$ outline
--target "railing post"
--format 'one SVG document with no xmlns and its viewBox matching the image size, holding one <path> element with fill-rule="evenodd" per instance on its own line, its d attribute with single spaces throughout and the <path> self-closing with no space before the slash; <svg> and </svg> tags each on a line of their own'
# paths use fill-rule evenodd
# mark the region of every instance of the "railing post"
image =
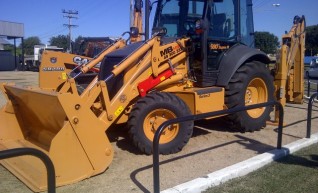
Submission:
<svg viewBox="0 0 318 193">
<path fill-rule="evenodd" d="M 156 135 L 158 132 L 156 132 L 154 137 L 153 150 L 153 181 L 154 193 L 159 193 L 160 191 L 160 182 L 159 175 L 160 177 L 159 170 L 159 140 L 158 138 L 160 137 L 161 132 L 159 132 L 160 134 Z"/>
<path fill-rule="evenodd" d="M 308 76 L 307 79 L 307 97 L 310 97 L 310 80 Z"/>
<path fill-rule="evenodd" d="M 223 110 L 212 112 L 195 115 L 191 115 L 183 117 L 179 117 L 174 119 L 171 119 L 165 122 L 160 125 L 155 133 L 153 140 L 153 179 L 154 193 L 159 193 L 160 191 L 159 157 L 159 143 L 160 137 L 162 133 L 166 127 L 172 124 L 179 123 L 187 121 L 194 121 L 204 119 L 209 117 L 213 117 L 223 115 L 230 114 L 242 111 L 275 105 L 276 107 L 279 111 L 279 125 L 278 132 L 277 149 L 281 149 L 282 144 L 283 122 L 283 117 L 284 115 L 283 108 L 282 104 L 276 101 L 271 101 L 269 102 L 263 103 L 246 106 L 241 107 L 237 107 L 230 109 Z"/>
<path fill-rule="evenodd" d="M 165 122 L 159 126 L 157 131 L 155 133 L 153 141 L 153 177 L 154 193 L 159 193 L 160 191 L 160 186 L 159 161 L 159 143 L 160 137 L 164 129 L 168 126 L 173 123 L 174 119 L 172 119 Z"/>
<path fill-rule="evenodd" d="M 277 149 L 281 149 L 282 145 L 282 141 L 283 129 L 284 113 L 282 104 L 278 102 L 276 102 L 275 107 L 276 105 L 276 109 L 277 107 L 279 111 L 279 119 L 278 132 L 277 145 Z"/>
<path fill-rule="evenodd" d="M 56 191 L 56 186 L 55 171 L 54 166 L 50 158 L 43 152 L 37 149 L 31 148 L 14 148 L 16 149 L 12 149 L 0 151 L 0 160 L 3 159 L 9 158 L 26 155 L 31 155 L 37 157 L 42 160 L 46 168 L 47 172 L 47 173 L 48 193 L 55 193 Z"/>
<path fill-rule="evenodd" d="M 306 138 L 310 138 L 311 136 L 311 127 L 312 111 L 312 107 L 315 97 L 318 96 L 318 90 L 317 93 L 313 94 L 310 98 L 308 103 L 307 114 L 307 129 Z"/>
<path fill-rule="evenodd" d="M 318 83 L 315 85 L 317 86 L 316 93 L 318 93 Z M 317 98 L 318 101 L 318 94 L 316 98 Z"/>
</svg>

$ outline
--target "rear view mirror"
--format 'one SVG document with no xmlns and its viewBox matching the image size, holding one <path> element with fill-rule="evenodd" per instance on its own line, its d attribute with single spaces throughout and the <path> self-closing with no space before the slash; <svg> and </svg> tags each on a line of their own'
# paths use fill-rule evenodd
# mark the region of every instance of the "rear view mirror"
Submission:
<svg viewBox="0 0 318 193">
<path fill-rule="evenodd" d="M 155 35 L 164 36 L 167 34 L 167 28 L 163 27 L 154 27 L 152 30 L 152 34 L 154 35 L 155 33 Z"/>
<path fill-rule="evenodd" d="M 139 29 L 136 27 L 131 27 L 130 30 L 130 36 L 133 38 L 137 38 L 139 35 Z"/>
</svg>

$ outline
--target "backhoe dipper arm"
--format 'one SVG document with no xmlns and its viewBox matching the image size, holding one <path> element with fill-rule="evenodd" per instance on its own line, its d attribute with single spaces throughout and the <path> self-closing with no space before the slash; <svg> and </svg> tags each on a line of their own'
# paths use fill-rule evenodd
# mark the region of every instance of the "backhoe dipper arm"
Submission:
<svg viewBox="0 0 318 193">
<path fill-rule="evenodd" d="M 277 100 L 284 106 L 286 105 L 286 101 L 291 102 L 298 103 L 302 103 L 303 101 L 304 87 L 303 89 L 304 79 L 304 74 L 303 76 L 304 68 L 304 62 L 305 40 L 305 17 L 294 16 L 294 20 L 293 25 L 290 31 L 282 37 L 282 44 L 280 52 L 280 58 L 276 65 L 276 70 L 274 78 L 275 90 L 275 95 Z M 275 122 L 278 122 L 278 118 L 279 114 L 276 108 L 275 113 Z"/>
<path fill-rule="evenodd" d="M 305 40 L 305 17 L 294 16 L 294 20 L 293 25 L 290 31 L 282 37 L 282 44 L 280 54 L 280 61 L 277 63 L 275 75 L 275 81 L 276 95 L 278 101 L 283 105 L 285 105 L 287 100 L 289 102 L 302 103 L 304 90 L 303 86 L 304 80 L 304 62 Z"/>
</svg>

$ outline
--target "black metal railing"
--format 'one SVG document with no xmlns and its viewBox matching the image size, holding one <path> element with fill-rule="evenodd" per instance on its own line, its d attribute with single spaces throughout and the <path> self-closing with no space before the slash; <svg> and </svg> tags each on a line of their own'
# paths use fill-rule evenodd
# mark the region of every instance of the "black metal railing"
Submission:
<svg viewBox="0 0 318 193">
<path fill-rule="evenodd" d="M 269 106 L 276 106 L 276 108 L 279 112 L 279 123 L 278 130 L 277 149 L 281 149 L 282 145 L 283 122 L 284 113 L 283 108 L 283 107 L 280 102 L 275 101 L 271 101 L 269 102 L 252 105 L 241 107 L 237 107 L 230 109 L 206 113 L 195 115 L 191 115 L 183 117 L 179 117 L 174 119 L 171 119 L 161 124 L 158 128 L 154 136 L 153 143 L 153 177 L 154 193 L 159 193 L 160 191 L 160 185 L 159 162 L 159 143 L 160 137 L 165 128 L 170 125 L 173 124 L 189 121 L 194 121 L 212 117 L 224 115 L 231 114 L 242 111 L 254 109 Z"/>
<path fill-rule="evenodd" d="M 311 92 L 312 88 L 311 90 L 311 84 L 315 84 L 317 87 L 316 88 L 316 92 L 318 92 L 318 84 L 314 82 L 311 82 L 309 77 L 307 77 L 307 97 L 310 97 L 311 96 Z M 318 100 L 318 95 L 317 98 Z"/>
<path fill-rule="evenodd" d="M 313 94 L 310 98 L 308 103 L 307 114 L 307 129 L 306 138 L 310 138 L 311 136 L 311 129 L 312 113 L 312 109 L 313 103 L 315 98 L 318 97 L 318 90 L 317 93 Z"/>
<path fill-rule="evenodd" d="M 41 159 L 45 166 L 47 171 L 47 179 L 48 189 L 48 193 L 55 193 L 56 191 L 56 186 L 55 171 L 54 166 L 50 158 L 43 152 L 39 150 L 32 148 L 14 148 L 16 149 L 12 149 L 0 151 L 0 160 L 9 158 L 21 156 L 25 155 L 29 155 L 37 157 L 40 159 Z"/>
</svg>

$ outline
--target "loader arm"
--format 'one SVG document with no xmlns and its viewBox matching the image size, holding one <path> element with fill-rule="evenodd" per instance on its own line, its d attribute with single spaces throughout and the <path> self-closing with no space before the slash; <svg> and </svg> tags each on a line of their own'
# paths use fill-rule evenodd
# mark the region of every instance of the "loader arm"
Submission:
<svg viewBox="0 0 318 193">
<path fill-rule="evenodd" d="M 92 60 L 86 64 L 81 67 L 81 73 L 86 73 L 91 69 L 96 66 L 99 62 L 101 62 L 104 57 L 111 52 L 113 52 L 115 50 L 123 47 L 127 45 L 123 39 L 119 39 L 114 43 L 110 45 L 110 46 L 106 48 L 98 55 Z"/>
<path fill-rule="evenodd" d="M 102 110 L 99 114 L 105 115 L 105 122 L 109 121 L 110 126 L 115 119 L 121 115 L 123 110 L 133 101 L 140 96 L 145 96 L 150 91 L 156 87 L 167 84 L 175 84 L 180 82 L 186 75 L 188 71 L 186 64 L 187 54 L 187 49 L 181 49 L 180 46 L 185 47 L 188 38 L 183 38 L 172 42 L 168 44 L 161 45 L 161 37 L 156 36 L 145 42 L 135 51 L 125 58 L 119 63 L 113 66 L 113 69 L 108 76 L 99 75 L 99 80 L 95 79 L 80 96 L 87 103 L 92 104 L 92 109 L 99 111 L 98 109 L 102 108 Z M 107 89 L 107 84 L 113 79 L 122 75 L 123 86 L 117 91 L 112 98 L 109 93 L 114 91 Z M 62 92 L 69 92 L 74 94 L 77 92 L 74 79 L 70 79 L 61 89 Z M 96 104 L 97 98 L 100 98 L 100 104 Z M 106 63 L 100 65 L 103 70 L 103 65 L 110 65 Z M 176 69 L 177 65 L 181 68 Z M 169 52 L 166 50 L 172 50 Z M 111 59 L 111 53 L 109 57 Z M 119 84 L 117 81 L 115 84 Z"/>
</svg>

